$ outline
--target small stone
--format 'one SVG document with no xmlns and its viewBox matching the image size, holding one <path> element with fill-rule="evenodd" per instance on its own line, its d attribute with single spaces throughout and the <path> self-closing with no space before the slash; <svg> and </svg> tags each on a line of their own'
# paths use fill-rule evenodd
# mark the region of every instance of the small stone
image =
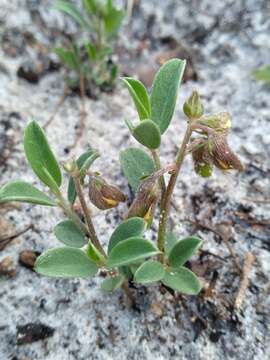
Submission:
<svg viewBox="0 0 270 360">
<path fill-rule="evenodd" d="M 7 256 L 9 257 L 4 258 L 0 263 L 0 275 L 11 277 L 15 277 L 16 273 L 16 268 L 15 270 L 14 264 L 11 258 L 11 257 Z"/>
<path fill-rule="evenodd" d="M 42 71 L 41 70 L 40 64 L 35 65 L 35 64 L 28 62 L 24 62 L 19 68 L 17 72 L 17 76 L 33 84 L 37 84 L 41 75 Z"/>
<path fill-rule="evenodd" d="M 163 310 L 160 304 L 158 303 L 152 303 L 150 308 L 151 308 L 152 313 L 158 318 L 161 318 L 163 315 Z"/>
<path fill-rule="evenodd" d="M 30 250 L 23 250 L 25 251 L 21 251 L 19 257 L 19 263 L 23 266 L 29 269 L 33 270 L 36 259 L 41 253 L 39 252 L 34 251 Z"/>
<path fill-rule="evenodd" d="M 29 344 L 37 341 L 46 339 L 47 337 L 51 337 L 54 333 L 55 329 L 51 327 L 41 323 L 30 323 L 21 326 L 17 326 L 17 343 L 18 345 Z"/>
</svg>

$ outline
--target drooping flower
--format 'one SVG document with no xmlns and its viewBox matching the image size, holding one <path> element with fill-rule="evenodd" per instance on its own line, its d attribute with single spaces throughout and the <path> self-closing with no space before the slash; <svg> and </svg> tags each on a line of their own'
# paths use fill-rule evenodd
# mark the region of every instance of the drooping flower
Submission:
<svg viewBox="0 0 270 360">
<path fill-rule="evenodd" d="M 95 173 L 89 176 L 89 197 L 91 202 L 99 209 L 104 210 L 112 208 L 117 206 L 121 202 L 126 202 L 126 196 L 121 192 L 119 188 L 113 185 L 108 184 L 99 174 Z"/>
<path fill-rule="evenodd" d="M 157 171 L 152 174 L 142 181 L 136 194 L 135 198 L 128 211 L 127 218 L 134 217 L 140 217 L 144 218 L 148 225 L 151 224 L 155 209 L 160 196 L 160 188 L 158 182 L 159 178 L 167 172 L 172 172 L 175 170 L 175 166 L 173 165 Z"/>
<path fill-rule="evenodd" d="M 206 115 L 202 117 L 198 120 L 198 124 L 205 126 L 216 131 L 217 132 L 224 132 L 228 131 L 229 128 L 231 128 L 231 115 L 227 112 L 221 112 L 214 114 L 210 115 Z"/>
<path fill-rule="evenodd" d="M 227 134 L 223 133 L 216 133 L 209 135 L 208 142 L 209 152 L 212 158 L 214 165 L 218 168 L 222 170 L 228 170 L 233 169 L 243 171 L 244 167 L 240 160 L 237 156 L 231 149 L 227 141 Z"/>
<path fill-rule="evenodd" d="M 222 170 L 229 170 L 234 169 L 239 171 L 243 171 L 244 167 L 240 160 L 237 156 L 231 149 L 227 141 L 227 131 L 221 132 L 213 131 L 209 133 L 207 138 L 202 138 L 198 144 L 192 152 L 193 161 L 195 170 L 200 176 L 204 177 L 208 177 L 212 175 L 213 167 L 214 166 Z"/>
</svg>

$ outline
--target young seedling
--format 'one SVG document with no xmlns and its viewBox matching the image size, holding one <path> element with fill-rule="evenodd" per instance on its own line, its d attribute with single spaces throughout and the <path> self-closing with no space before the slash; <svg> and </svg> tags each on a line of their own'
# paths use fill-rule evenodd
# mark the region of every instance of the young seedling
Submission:
<svg viewBox="0 0 270 360">
<path fill-rule="evenodd" d="M 85 84 L 90 88 L 97 87 L 103 90 L 112 90 L 117 74 L 117 65 L 112 61 L 111 57 L 113 53 L 113 41 L 117 38 L 118 32 L 124 17 L 124 11 L 115 7 L 113 0 L 82 0 L 82 13 L 71 1 L 63 0 L 58 0 L 55 4 L 56 8 L 68 15 L 80 26 L 81 32 L 80 41 L 73 40 L 69 40 L 66 46 L 56 48 L 55 51 L 66 68 L 68 73 L 67 79 L 68 85 L 72 88 L 80 88 L 82 98 L 86 93 Z"/>
<path fill-rule="evenodd" d="M 172 289 L 186 294 L 195 295 L 199 293 L 202 286 L 200 280 L 185 265 L 202 244 L 202 240 L 195 236 L 187 236 L 181 240 L 169 227 L 168 222 L 173 191 L 183 162 L 188 154 L 192 154 L 196 173 L 204 177 L 211 176 L 214 167 L 224 170 L 234 169 L 243 170 L 242 164 L 230 148 L 227 142 L 228 131 L 231 125 L 230 115 L 226 112 L 210 115 L 204 115 L 204 109 L 197 92 L 193 92 L 189 99 L 184 103 L 184 112 L 187 118 L 185 134 L 180 146 L 175 160 L 169 165 L 161 165 L 159 154 L 162 139 L 171 122 L 175 109 L 179 87 L 185 68 L 185 61 L 174 58 L 163 65 L 155 76 L 150 97 L 142 82 L 132 78 L 123 79 L 134 102 L 139 119 L 137 124 L 126 122 L 132 135 L 147 151 L 140 148 L 128 148 L 120 153 L 120 160 L 123 172 L 136 196 L 127 212 L 126 217 L 112 232 L 105 247 L 102 246 L 95 228 L 84 190 L 87 187 L 90 202 L 101 210 L 111 209 L 126 200 L 126 196 L 115 186 L 106 181 L 101 174 L 91 171 L 91 164 L 100 157 L 96 150 L 90 149 L 80 156 L 77 161 L 71 160 L 63 166 L 69 177 L 69 182 L 66 196 L 61 187 L 62 177 L 59 165 L 48 143 L 43 131 L 35 121 L 31 121 L 26 128 L 24 138 L 24 147 L 26 156 L 30 165 L 37 176 L 48 188 L 50 195 L 46 194 L 24 181 L 14 181 L 6 184 L 0 190 L 0 203 L 11 201 L 27 202 L 47 206 L 59 206 L 63 211 L 66 218 L 55 226 L 54 234 L 64 246 L 47 250 L 36 261 L 35 270 L 42 275 L 57 277 L 93 277 L 100 270 L 106 271 L 107 276 L 100 287 L 106 291 L 112 291 L 122 286 L 128 292 L 128 281 L 143 284 L 159 282 Z M 158 213 L 159 219 L 159 227 L 155 243 L 147 239 L 147 228 L 151 226 L 152 218 Z M 74 204 L 77 198 L 83 214 L 83 218 L 77 215 Z M 168 183 L 164 176 L 167 172 L 169 177 Z"/>
<path fill-rule="evenodd" d="M 253 70 L 252 74 L 255 79 L 259 81 L 262 81 L 268 84 L 270 83 L 270 65 L 264 65 L 259 68 L 254 70 Z"/>
</svg>

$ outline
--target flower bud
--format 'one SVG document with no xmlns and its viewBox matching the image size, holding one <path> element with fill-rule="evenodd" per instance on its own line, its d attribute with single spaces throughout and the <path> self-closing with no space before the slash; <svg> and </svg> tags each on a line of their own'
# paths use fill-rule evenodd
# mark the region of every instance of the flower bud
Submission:
<svg viewBox="0 0 270 360">
<path fill-rule="evenodd" d="M 192 120 L 194 119 L 198 119 L 202 116 L 204 112 L 204 108 L 202 103 L 201 102 L 200 97 L 197 91 L 193 91 L 191 96 L 189 98 L 184 104 L 183 106 L 183 110 L 185 114 L 188 118 Z"/>
<path fill-rule="evenodd" d="M 240 160 L 229 147 L 226 136 L 228 134 L 221 134 L 216 132 L 209 136 L 209 143 L 208 141 L 209 153 L 211 154 L 212 160 L 215 166 L 220 169 L 223 170 L 235 169 L 240 171 L 244 171 L 244 167 Z"/>
<path fill-rule="evenodd" d="M 126 196 L 115 186 L 108 184 L 100 175 L 96 174 L 91 174 L 89 177 L 89 197 L 91 202 L 98 208 L 104 210 L 112 208 L 117 206 L 121 202 L 126 202 Z"/>
<path fill-rule="evenodd" d="M 70 174 L 74 172 L 74 171 L 78 169 L 76 162 L 73 158 L 72 160 L 63 163 L 63 167 L 66 172 Z"/>
<path fill-rule="evenodd" d="M 227 112 L 222 112 L 211 115 L 204 116 L 197 122 L 200 124 L 208 127 L 215 130 L 216 131 L 223 131 L 223 132 L 231 128 L 231 115 Z"/>
</svg>

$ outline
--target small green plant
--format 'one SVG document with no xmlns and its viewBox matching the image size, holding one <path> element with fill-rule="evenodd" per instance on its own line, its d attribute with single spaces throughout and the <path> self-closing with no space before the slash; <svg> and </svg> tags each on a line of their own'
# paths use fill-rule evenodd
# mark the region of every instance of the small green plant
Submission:
<svg viewBox="0 0 270 360">
<path fill-rule="evenodd" d="M 120 153 L 120 161 L 123 172 L 135 194 L 135 198 L 127 211 L 126 217 L 110 234 L 106 248 L 102 246 L 95 228 L 84 190 L 86 184 L 90 202 L 102 211 L 110 209 L 127 200 L 126 196 L 115 186 L 107 182 L 100 173 L 91 171 L 91 165 L 100 157 L 96 150 L 89 149 L 77 159 L 65 163 L 63 167 L 69 178 L 67 195 L 61 190 L 62 177 L 59 165 L 46 139 L 44 132 L 35 121 L 31 121 L 26 128 L 24 138 L 24 150 L 29 163 L 35 173 L 42 183 L 46 185 L 52 195 L 47 195 L 26 182 L 16 181 L 8 183 L 0 189 L 0 203 L 11 201 L 27 202 L 47 206 L 59 206 L 63 211 L 66 218 L 55 226 L 54 231 L 56 238 L 66 246 L 47 250 L 36 260 L 35 269 L 40 274 L 55 277 L 92 277 L 100 270 L 106 271 L 107 276 L 101 286 L 104 291 L 112 291 L 121 286 L 127 291 L 128 280 L 143 284 L 160 282 L 174 290 L 187 294 L 195 295 L 199 293 L 202 285 L 196 275 L 184 265 L 203 243 L 197 236 L 187 236 L 181 240 L 169 227 L 168 222 L 172 195 L 183 161 L 188 154 L 192 154 L 195 170 L 200 176 L 207 177 L 211 175 L 214 167 L 224 170 L 233 169 L 243 170 L 241 162 L 231 150 L 227 142 L 228 131 L 231 125 L 231 120 L 228 113 L 205 115 L 198 93 L 194 91 L 183 107 L 187 120 L 186 130 L 175 160 L 171 165 L 161 166 L 159 151 L 162 138 L 170 124 L 174 113 L 179 87 L 185 68 L 185 61 L 174 58 L 163 65 L 155 76 L 150 97 L 142 83 L 132 78 L 124 78 L 123 81 L 131 95 L 138 113 L 138 121 L 136 125 L 127 120 L 127 125 L 132 135 L 147 151 L 134 147 L 126 149 Z M 146 234 L 160 205 L 159 216 L 159 227 L 155 242 L 148 240 Z M 83 218 L 76 213 L 74 205 L 77 198 L 81 207 Z M 165 173 L 169 178 L 166 183 Z"/>
<path fill-rule="evenodd" d="M 269 84 L 270 82 L 270 65 L 264 65 L 259 68 L 254 70 L 253 70 L 252 74 L 255 79 L 259 81 L 262 81 Z"/>
<path fill-rule="evenodd" d="M 90 86 L 94 85 L 104 90 L 111 90 L 113 86 L 118 72 L 116 64 L 112 61 L 111 56 L 113 53 L 113 42 L 117 36 L 120 27 L 124 17 L 124 11 L 119 9 L 114 6 L 113 0 L 82 0 L 83 13 L 70 1 L 58 0 L 55 5 L 57 9 L 67 14 L 79 25 L 84 38 L 77 42 L 69 40 L 66 46 L 56 48 L 55 51 L 68 71 L 67 81 L 70 88 L 80 88 L 82 96 L 85 91 L 85 84 Z"/>
</svg>

